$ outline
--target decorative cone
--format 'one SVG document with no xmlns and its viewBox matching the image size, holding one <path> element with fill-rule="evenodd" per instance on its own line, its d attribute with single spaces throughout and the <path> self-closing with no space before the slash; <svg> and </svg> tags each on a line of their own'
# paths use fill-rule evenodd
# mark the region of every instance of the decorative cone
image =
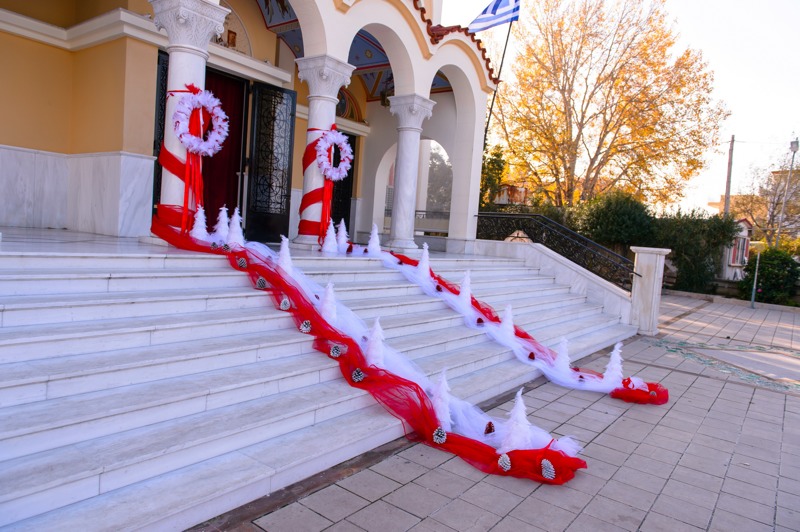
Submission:
<svg viewBox="0 0 800 532">
<path fill-rule="evenodd" d="M 442 369 L 441 376 L 439 382 L 433 390 L 432 400 L 434 411 L 441 427 L 447 432 L 452 431 L 452 420 L 450 410 L 450 388 L 446 379 L 446 369 Z"/>
<path fill-rule="evenodd" d="M 333 222 L 331 219 L 323 242 L 322 251 L 323 253 L 332 254 L 338 254 L 338 245 L 336 239 L 336 234 Z"/>
<path fill-rule="evenodd" d="M 229 220 L 227 206 L 222 206 L 219 211 L 217 223 L 214 228 L 214 232 L 211 236 L 212 242 L 222 243 L 226 243 L 229 229 Z"/>
<path fill-rule="evenodd" d="M 380 240 L 377 225 L 373 223 L 370 236 L 368 243 L 367 249 L 367 253 L 369 256 L 378 257 L 382 252 L 380 244 Z"/>
<path fill-rule="evenodd" d="M 242 220 L 239 212 L 239 208 L 236 207 L 229 223 L 229 228 L 226 243 L 230 245 L 235 245 L 244 246 L 245 241 L 241 224 Z"/>
<path fill-rule="evenodd" d="M 342 254 L 346 254 L 349 244 L 349 240 L 347 232 L 346 225 L 344 219 L 341 219 L 340 224 L 339 222 L 336 238 L 337 236 L 337 245 L 338 253 Z"/>
<path fill-rule="evenodd" d="M 509 303 L 505 308 L 501 321 L 500 328 L 500 333 L 504 342 L 513 342 L 515 335 L 515 328 L 513 320 L 513 312 L 512 307 Z"/>
<path fill-rule="evenodd" d="M 500 454 L 519 449 L 525 449 L 530 447 L 530 431 L 531 425 L 527 418 L 526 407 L 522 398 L 522 388 L 516 393 L 515 403 L 509 415 L 509 419 L 506 426 L 506 434 L 500 446 L 497 451 Z"/>
<path fill-rule="evenodd" d="M 623 360 L 621 354 L 622 343 L 618 342 L 611 353 L 610 358 L 603 375 L 603 384 L 609 391 L 622 386 L 623 372 L 622 364 Z"/>
<path fill-rule="evenodd" d="M 285 236 L 281 235 L 281 244 L 279 252 L 278 263 L 281 269 L 289 276 L 293 276 L 293 266 L 289 246 L 289 240 Z"/>
<path fill-rule="evenodd" d="M 202 205 L 198 205 L 197 210 L 195 214 L 193 227 L 190 232 L 190 236 L 195 239 L 207 242 L 209 239 L 209 235 L 206 228 L 207 222 L 205 211 Z"/>
<path fill-rule="evenodd" d="M 555 359 L 553 363 L 554 370 L 561 376 L 564 378 L 573 379 L 573 372 L 571 371 L 571 367 L 568 349 L 568 343 L 567 339 L 562 337 L 559 343 Z"/>
<path fill-rule="evenodd" d="M 320 304 L 321 308 L 320 312 L 325 320 L 329 322 L 330 324 L 335 325 L 337 321 L 336 298 L 334 292 L 334 286 L 332 282 L 328 282 Z"/>
<path fill-rule="evenodd" d="M 370 332 L 367 342 L 365 353 L 368 364 L 380 367 L 384 367 L 384 358 L 383 345 L 384 335 L 380 324 L 379 317 L 376 317 L 373 327 Z"/>
<path fill-rule="evenodd" d="M 465 310 L 471 307 L 471 275 L 469 269 L 465 273 L 461 283 L 458 297 L 459 303 Z"/>
<path fill-rule="evenodd" d="M 417 270 L 421 279 L 430 278 L 430 264 L 428 247 L 428 243 L 423 243 L 423 250 L 417 266 Z"/>
</svg>

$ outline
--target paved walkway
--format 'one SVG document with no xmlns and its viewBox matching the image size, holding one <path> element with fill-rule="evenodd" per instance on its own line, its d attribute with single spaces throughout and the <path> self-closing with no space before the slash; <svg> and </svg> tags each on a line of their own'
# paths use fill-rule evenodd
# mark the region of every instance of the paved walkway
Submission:
<svg viewBox="0 0 800 532">
<path fill-rule="evenodd" d="M 458 458 L 424 445 L 396 442 L 380 453 L 353 461 L 204 524 L 198 530 L 293 532 L 329 530 L 338 532 L 361 531 L 389 532 L 410 530 L 439 532 L 568 530 L 579 531 L 651 530 L 656 531 L 706 530 L 735 531 L 800 530 L 800 312 L 754 309 L 740 303 L 716 303 L 679 296 L 665 296 L 662 301 L 661 334 L 656 338 L 637 337 L 628 342 L 623 351 L 626 373 L 661 382 L 671 390 L 667 406 L 630 405 L 596 393 L 568 390 L 539 379 L 527 385 L 525 396 L 531 421 L 557 435 L 572 435 L 582 442 L 588 467 L 564 486 L 550 486 L 519 479 L 484 475 Z M 509 396 L 494 407 L 492 414 L 505 415 L 513 403 Z M 585 366 L 602 370 L 606 359 L 598 356 Z"/>
</svg>

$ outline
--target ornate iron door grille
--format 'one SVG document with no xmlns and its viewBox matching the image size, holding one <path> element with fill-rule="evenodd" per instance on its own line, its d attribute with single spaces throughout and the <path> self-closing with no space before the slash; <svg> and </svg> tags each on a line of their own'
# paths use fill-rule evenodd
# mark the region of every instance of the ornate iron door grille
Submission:
<svg viewBox="0 0 800 532">
<path fill-rule="evenodd" d="M 250 240 L 277 242 L 280 235 L 288 235 L 291 189 L 291 174 L 293 154 L 296 92 L 260 83 L 255 83 L 253 87 L 252 126 L 250 153 L 246 238 Z"/>
<path fill-rule="evenodd" d="M 157 88 L 155 106 L 155 116 L 153 154 L 157 159 L 159 155 L 161 146 L 164 136 L 166 105 L 167 79 L 169 60 L 169 55 L 163 51 L 159 51 L 157 62 Z M 156 162 L 154 166 L 153 193 L 153 212 L 155 215 L 156 207 L 160 201 L 162 174 L 162 166 Z"/>
<path fill-rule="evenodd" d="M 632 261 L 602 246 L 556 222 L 542 215 L 486 213 L 478 214 L 477 239 L 504 240 L 516 231 L 521 231 L 532 241 L 543 245 L 602 278 L 628 291 L 631 289 L 633 275 L 639 275 L 634 272 Z"/>
</svg>

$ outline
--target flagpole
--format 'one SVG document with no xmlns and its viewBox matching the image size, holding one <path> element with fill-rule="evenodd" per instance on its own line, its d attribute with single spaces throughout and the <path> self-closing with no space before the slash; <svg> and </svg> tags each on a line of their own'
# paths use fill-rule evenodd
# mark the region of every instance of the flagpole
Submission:
<svg viewBox="0 0 800 532">
<path fill-rule="evenodd" d="M 502 54 L 499 69 L 497 75 L 498 83 L 493 93 L 488 116 L 486 122 L 483 143 L 483 150 L 485 153 L 489 127 L 497 92 L 499 86 L 501 73 L 503 68 L 506 52 L 509 40 L 510 40 L 511 28 L 513 24 L 513 19 L 509 24 L 507 35 Z"/>
</svg>

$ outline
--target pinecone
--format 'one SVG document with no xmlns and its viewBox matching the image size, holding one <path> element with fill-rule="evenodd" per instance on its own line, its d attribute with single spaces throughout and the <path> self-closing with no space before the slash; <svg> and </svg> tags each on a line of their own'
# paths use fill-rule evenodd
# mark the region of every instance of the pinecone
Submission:
<svg viewBox="0 0 800 532">
<path fill-rule="evenodd" d="M 341 354 L 341 349 L 339 345 L 333 345 L 331 348 L 330 352 L 330 356 L 333 358 L 338 358 Z"/>
<path fill-rule="evenodd" d="M 237 259 L 237 264 L 240 269 L 246 269 L 247 267 L 247 262 L 245 258 L 241 257 Z"/>
<path fill-rule="evenodd" d="M 307 334 L 311 332 L 311 324 L 310 320 L 304 320 L 300 325 L 299 329 L 301 333 Z"/>
<path fill-rule="evenodd" d="M 511 468 L 511 462 L 509 456 L 506 454 L 502 454 L 499 459 L 498 461 L 498 465 L 502 470 L 508 472 Z"/>
<path fill-rule="evenodd" d="M 364 380 L 366 376 L 360 368 L 356 368 L 352 373 L 352 378 L 353 382 L 358 383 Z"/>
<path fill-rule="evenodd" d="M 280 305 L 280 310 L 287 311 L 291 308 L 291 304 L 290 300 L 286 297 L 285 297 L 281 300 Z M 309 331 L 310 329 L 310 321 L 309 323 Z"/>
<path fill-rule="evenodd" d="M 547 479 L 551 480 L 555 479 L 556 475 L 555 469 L 553 465 L 550 461 L 546 459 L 542 459 L 541 464 L 542 476 Z"/>
<path fill-rule="evenodd" d="M 267 286 L 267 282 L 263 277 L 259 277 L 256 282 L 256 288 L 262 290 L 266 288 Z"/>
<path fill-rule="evenodd" d="M 447 436 L 446 432 L 441 427 L 437 427 L 433 433 L 433 439 L 434 443 L 442 445 L 446 442 Z"/>
<path fill-rule="evenodd" d="M 222 246 L 222 249 L 226 252 L 230 252 L 231 250 L 230 246 L 226 243 Z"/>
</svg>

